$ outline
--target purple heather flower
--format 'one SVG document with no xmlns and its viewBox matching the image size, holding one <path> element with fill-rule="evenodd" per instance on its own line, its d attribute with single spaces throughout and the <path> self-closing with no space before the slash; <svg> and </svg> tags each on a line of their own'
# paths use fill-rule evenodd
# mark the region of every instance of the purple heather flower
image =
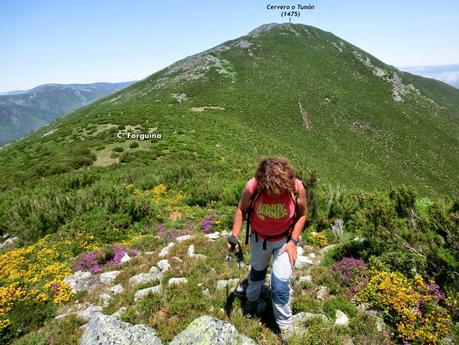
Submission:
<svg viewBox="0 0 459 345">
<path fill-rule="evenodd" d="M 81 255 L 79 259 L 75 262 L 74 267 L 75 271 L 80 270 L 89 271 L 92 275 L 103 272 L 103 265 L 110 265 L 108 266 L 116 265 L 120 263 L 122 258 L 126 253 L 132 256 L 136 256 L 140 254 L 139 250 L 124 246 L 120 245 L 112 245 L 112 250 L 113 252 L 108 255 L 101 257 L 102 251 L 98 251 L 88 252 Z"/>
<path fill-rule="evenodd" d="M 445 298 L 445 294 L 441 291 L 439 285 L 435 284 L 426 284 L 427 288 L 429 289 L 431 294 L 435 296 L 438 300 L 442 300 Z"/>
<path fill-rule="evenodd" d="M 210 216 L 206 218 L 201 222 L 201 227 L 200 225 L 201 230 L 205 233 L 210 233 L 212 229 L 212 221 L 213 217 L 211 216 Z"/>
<path fill-rule="evenodd" d="M 161 239 L 166 239 L 171 240 L 176 238 L 177 237 L 184 235 L 188 233 L 188 231 L 179 229 L 166 229 L 166 227 L 161 222 L 160 227 L 160 228 L 157 234 Z"/>
<path fill-rule="evenodd" d="M 339 275 L 340 282 L 344 285 L 350 287 L 349 294 L 354 295 L 367 285 L 368 281 L 367 273 L 368 271 L 368 267 L 362 260 L 348 257 L 346 257 L 335 263 L 330 267 Z"/>
<path fill-rule="evenodd" d="M 109 265 L 116 265 L 121 263 L 121 260 L 125 254 L 127 254 L 131 256 L 136 256 L 140 254 L 139 250 L 124 246 L 120 245 L 112 245 L 113 252 L 111 255 L 110 261 L 109 259 L 106 264 Z"/>
<path fill-rule="evenodd" d="M 89 252 L 82 254 L 75 264 L 74 265 L 74 269 L 75 271 L 79 270 L 83 270 L 88 271 L 94 274 L 102 272 L 102 269 L 98 261 L 98 252 Z"/>
</svg>

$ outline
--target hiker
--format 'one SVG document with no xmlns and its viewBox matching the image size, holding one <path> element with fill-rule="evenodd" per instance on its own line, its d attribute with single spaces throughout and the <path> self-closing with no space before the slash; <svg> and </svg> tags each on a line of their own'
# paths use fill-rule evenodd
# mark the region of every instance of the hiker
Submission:
<svg viewBox="0 0 459 345">
<path fill-rule="evenodd" d="M 235 214 L 231 235 L 237 238 L 246 215 L 251 227 L 250 237 L 251 259 L 251 267 L 246 294 L 246 314 L 254 314 L 267 271 L 271 256 L 273 259 L 271 281 L 271 292 L 274 315 L 281 332 L 282 339 L 287 340 L 293 333 L 292 313 L 290 304 L 292 292 L 290 285 L 290 280 L 297 256 L 297 246 L 307 218 L 307 205 L 305 189 L 301 180 L 297 178 L 294 170 L 288 160 L 282 157 L 275 156 L 262 159 L 253 178 L 248 181 L 244 189 Z M 228 244 L 228 248 L 231 250 L 235 247 Z"/>
</svg>

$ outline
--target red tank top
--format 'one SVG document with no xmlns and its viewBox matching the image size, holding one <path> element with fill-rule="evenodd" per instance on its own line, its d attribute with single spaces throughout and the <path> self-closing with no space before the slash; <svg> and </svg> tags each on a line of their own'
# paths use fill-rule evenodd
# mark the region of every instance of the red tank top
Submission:
<svg viewBox="0 0 459 345">
<path fill-rule="evenodd" d="M 251 214 L 251 218 L 250 220 L 253 231 L 257 232 L 260 238 L 263 239 L 269 236 L 269 239 L 275 241 L 284 237 L 286 237 L 285 232 L 292 225 L 295 209 L 295 202 L 291 195 L 288 191 L 277 196 L 271 196 L 266 193 L 262 193 L 257 196 Z M 248 181 L 246 185 L 252 196 L 256 187 L 256 181 L 254 177 Z M 302 182 L 298 179 L 296 179 L 298 193 L 303 187 Z"/>
</svg>

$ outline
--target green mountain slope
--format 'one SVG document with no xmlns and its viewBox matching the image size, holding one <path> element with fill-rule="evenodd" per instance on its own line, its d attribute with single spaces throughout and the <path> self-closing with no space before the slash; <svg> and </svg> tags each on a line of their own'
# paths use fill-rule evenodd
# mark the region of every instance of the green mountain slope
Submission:
<svg viewBox="0 0 459 345">
<path fill-rule="evenodd" d="M 122 83 L 104 83 L 82 84 L 49 84 L 41 85 L 30 90 L 4 95 L 0 95 L 0 145 L 25 135 L 49 123 L 58 117 L 66 113 L 128 86 L 132 82 L 124 82 Z"/>
<path fill-rule="evenodd" d="M 127 291 L 113 298 L 103 310 L 107 314 L 127 306 L 123 321 L 153 325 L 163 341 L 170 341 L 196 317 L 206 314 L 227 319 L 223 311 L 227 291 L 215 289 L 219 279 L 245 278 L 224 262 L 226 246 L 223 237 L 210 245 L 201 233 L 229 231 L 242 188 L 253 174 L 261 156 L 279 154 L 289 158 L 307 183 L 309 220 L 302 237 L 305 252 L 318 262 L 297 274 L 310 274 L 312 278 L 295 286 L 294 312 L 310 312 L 327 315 L 331 323 L 308 323 L 310 333 L 295 343 L 342 343 L 349 335 L 356 344 L 402 342 L 429 344 L 458 339 L 459 201 L 457 172 L 459 165 L 459 91 L 442 83 L 398 71 L 330 33 L 305 25 L 267 24 L 246 35 L 180 61 L 123 90 L 77 110 L 0 150 L 0 236 L 0 263 L 0 342 L 19 344 L 44 343 L 78 344 L 82 321 L 71 317 L 53 321 L 59 306 L 72 310 L 82 304 L 102 304 L 99 293 L 72 293 L 66 278 L 80 267 L 93 273 L 112 270 L 111 262 L 126 250 L 143 253 L 126 265 L 114 283 L 121 283 Z M 147 270 L 164 257 L 179 262 L 163 277 L 164 294 L 136 301 L 134 295 L 151 284 L 135 286 L 128 281 L 133 275 Z M 259 344 L 278 344 L 276 336 L 255 319 L 248 319 L 238 314 L 233 320 L 239 332 L 256 339 Z M 344 283 L 337 277 L 334 262 L 349 274 L 355 264 L 363 269 L 353 282 Z M 160 253 L 179 235 L 198 235 L 192 242 L 179 244 L 164 256 Z M 345 312 L 352 319 L 348 329 L 334 326 L 337 309 Z M 209 257 L 202 265 L 191 262 L 190 245 L 196 245 L 196 253 Z M 185 277 L 190 281 L 183 286 L 169 286 L 168 278 Z M 354 306 L 357 300 L 371 307 L 372 318 Z M 388 330 L 379 331 L 374 316 L 378 314 Z M 146 140 L 128 138 L 128 134 L 156 135 Z M 329 288 L 330 296 L 319 300 L 316 293 Z M 365 289 L 354 299 L 351 289 Z M 206 287 L 211 293 L 209 300 L 202 297 Z M 412 314 L 415 310 L 417 323 L 413 327 Z"/>
<path fill-rule="evenodd" d="M 456 170 L 459 166 L 459 91 L 442 83 L 398 71 L 330 33 L 305 25 L 270 24 L 259 28 L 248 35 L 182 60 L 118 93 L 79 110 L 1 153 L 2 173 L 8 176 L 1 184 L 15 184 L 29 180 L 43 164 L 61 164 L 76 149 L 86 149 L 97 155 L 96 148 L 112 144 L 117 138 L 109 129 L 88 135 L 80 135 L 87 128 L 103 124 L 141 126 L 145 129 L 156 128 L 163 138 L 143 147 L 148 154 L 134 153 L 128 158 L 155 166 L 143 158 L 152 151 L 168 162 L 191 161 L 196 164 L 219 166 L 226 177 L 234 169 L 243 169 L 254 164 L 263 154 L 285 154 L 303 170 L 315 169 L 324 181 L 333 184 L 338 183 L 347 188 L 383 188 L 391 184 L 407 183 L 414 186 L 422 193 L 428 195 L 444 194 L 458 195 Z M 44 151 L 56 158 L 54 163 L 41 161 Z M 309 129 L 304 128 L 304 114 L 308 114 Z M 54 133 L 43 139 L 42 134 L 57 129 Z M 53 169 L 59 172 L 69 170 L 69 166 Z M 197 109 L 205 111 L 192 111 L 200 107 L 220 107 Z"/>
</svg>

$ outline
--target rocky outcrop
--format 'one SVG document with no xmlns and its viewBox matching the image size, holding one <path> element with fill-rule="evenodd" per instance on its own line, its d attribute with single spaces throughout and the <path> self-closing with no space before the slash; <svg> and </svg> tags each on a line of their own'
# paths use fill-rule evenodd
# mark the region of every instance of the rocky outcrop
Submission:
<svg viewBox="0 0 459 345">
<path fill-rule="evenodd" d="M 176 336 L 170 343 L 170 345 L 194 345 L 201 344 L 224 345 L 234 345 L 238 344 L 255 345 L 257 344 L 251 339 L 243 335 L 239 335 L 235 327 L 231 323 L 214 318 L 210 316 L 203 316 L 193 321 L 184 331 L 183 331 Z"/>
<path fill-rule="evenodd" d="M 89 290 L 98 283 L 98 277 L 93 275 L 89 272 L 83 271 L 76 271 L 71 275 L 65 278 L 65 282 L 71 287 L 72 293 L 76 293 L 80 291 L 87 291 Z"/>
<path fill-rule="evenodd" d="M 161 345 L 162 343 L 160 339 L 156 336 L 155 330 L 145 325 L 133 325 L 122 321 L 114 317 L 98 313 L 92 316 L 80 340 L 80 345 L 154 345 Z"/>
</svg>

